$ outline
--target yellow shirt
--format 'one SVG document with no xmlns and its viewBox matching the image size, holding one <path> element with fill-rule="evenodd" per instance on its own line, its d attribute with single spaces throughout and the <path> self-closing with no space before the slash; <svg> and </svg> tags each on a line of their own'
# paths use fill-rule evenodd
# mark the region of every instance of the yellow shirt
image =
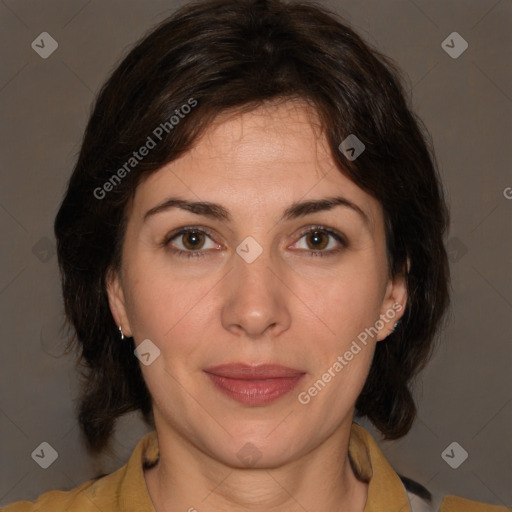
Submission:
<svg viewBox="0 0 512 512">
<path fill-rule="evenodd" d="M 155 512 L 144 478 L 144 465 L 154 465 L 159 456 L 158 439 L 154 431 L 147 434 L 140 440 L 126 464 L 116 471 L 99 479 L 91 479 L 68 491 L 53 490 L 41 494 L 35 502 L 19 501 L 2 508 L 3 512 Z M 365 429 L 354 423 L 352 427 L 349 445 L 349 456 L 355 472 L 361 480 L 369 482 L 367 503 L 363 512 L 411 512 L 411 505 L 406 491 L 399 477 L 387 461 L 375 441 Z M 447 495 L 442 502 L 439 512 L 506 512 L 511 510 L 504 507 L 488 505 Z M 426 510 L 422 504 L 416 510 Z"/>
</svg>

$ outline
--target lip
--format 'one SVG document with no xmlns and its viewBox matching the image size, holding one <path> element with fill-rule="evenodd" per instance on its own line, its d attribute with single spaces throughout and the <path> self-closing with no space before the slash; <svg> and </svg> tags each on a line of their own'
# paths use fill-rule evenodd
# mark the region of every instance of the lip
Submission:
<svg viewBox="0 0 512 512">
<path fill-rule="evenodd" d="M 305 372 L 284 366 L 271 364 L 264 364 L 253 366 L 240 363 L 217 365 L 203 370 L 217 389 L 232 399 L 241 403 L 254 406 L 270 404 L 293 390 L 304 376 Z"/>
</svg>

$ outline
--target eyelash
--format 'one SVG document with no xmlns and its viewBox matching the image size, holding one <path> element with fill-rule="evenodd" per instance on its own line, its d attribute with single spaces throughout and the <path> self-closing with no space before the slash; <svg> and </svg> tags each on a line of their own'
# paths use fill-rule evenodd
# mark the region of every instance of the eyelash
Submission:
<svg viewBox="0 0 512 512">
<path fill-rule="evenodd" d="M 170 248 L 169 243 L 175 239 L 190 232 L 196 232 L 203 233 L 212 239 L 212 234 L 208 229 L 191 226 L 182 228 L 166 236 L 160 245 L 163 247 L 167 247 L 171 252 L 181 257 L 189 258 L 196 257 L 204 257 L 208 251 L 201 250 L 193 251 L 186 251 L 179 249 Z M 334 238 L 343 247 L 335 249 L 331 249 L 327 251 L 323 250 L 300 250 L 314 257 L 323 257 L 332 256 L 341 252 L 344 248 L 348 247 L 345 237 L 337 232 L 323 226 L 312 226 L 303 231 L 302 231 L 298 240 L 302 239 L 307 234 L 317 231 L 322 232 Z"/>
</svg>

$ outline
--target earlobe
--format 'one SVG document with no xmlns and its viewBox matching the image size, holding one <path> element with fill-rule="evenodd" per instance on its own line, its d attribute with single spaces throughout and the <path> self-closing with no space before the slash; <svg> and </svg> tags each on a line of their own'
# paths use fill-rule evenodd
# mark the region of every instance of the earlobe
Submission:
<svg viewBox="0 0 512 512">
<path fill-rule="evenodd" d="M 119 274 L 116 270 L 111 269 L 107 272 L 106 281 L 106 288 L 110 309 L 116 325 L 121 327 L 123 334 L 127 337 L 132 337 L 132 331 L 126 312 L 124 292 Z"/>
</svg>

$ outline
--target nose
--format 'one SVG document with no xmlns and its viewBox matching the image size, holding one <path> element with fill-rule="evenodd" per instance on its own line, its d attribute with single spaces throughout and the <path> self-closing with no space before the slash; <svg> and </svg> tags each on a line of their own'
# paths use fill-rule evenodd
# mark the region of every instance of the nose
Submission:
<svg viewBox="0 0 512 512">
<path fill-rule="evenodd" d="M 284 284 L 277 265 L 272 265 L 272 260 L 268 250 L 264 250 L 254 261 L 249 263 L 236 252 L 233 256 L 233 263 L 234 267 L 227 277 L 225 284 L 224 301 L 221 312 L 221 320 L 224 328 L 234 334 L 251 339 L 257 339 L 269 336 L 276 337 L 290 327 L 291 317 L 289 308 L 290 292 Z"/>
</svg>

